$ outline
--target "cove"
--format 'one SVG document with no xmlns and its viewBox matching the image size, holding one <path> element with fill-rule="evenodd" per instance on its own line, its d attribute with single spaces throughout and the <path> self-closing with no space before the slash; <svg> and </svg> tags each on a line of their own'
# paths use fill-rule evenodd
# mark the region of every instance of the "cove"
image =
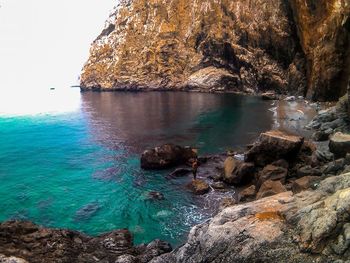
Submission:
<svg viewBox="0 0 350 263">
<path fill-rule="evenodd" d="M 127 228 L 133 232 L 136 243 L 148 242 L 158 237 L 177 245 L 184 240 L 191 226 L 204 221 L 212 215 L 210 209 L 206 209 L 200 199 L 206 197 L 195 197 L 183 187 L 190 178 L 170 179 L 166 177 L 171 171 L 144 171 L 139 168 L 139 157 L 144 149 L 166 143 L 172 143 L 197 147 L 200 154 L 216 154 L 232 149 L 241 149 L 247 144 L 252 142 L 260 133 L 273 127 L 274 121 L 270 102 L 263 101 L 258 97 L 226 94 L 190 93 L 183 92 L 109 93 L 86 92 L 78 95 L 79 99 L 75 110 L 27 115 L 0 114 L 0 221 L 11 219 L 25 219 L 49 227 L 69 228 L 93 235 L 116 229 Z M 155 201 L 148 198 L 149 191 L 158 191 L 164 194 L 165 200 Z M 61 100 L 64 109 L 65 96 Z M 76 90 L 68 92 L 80 93 Z"/>
</svg>

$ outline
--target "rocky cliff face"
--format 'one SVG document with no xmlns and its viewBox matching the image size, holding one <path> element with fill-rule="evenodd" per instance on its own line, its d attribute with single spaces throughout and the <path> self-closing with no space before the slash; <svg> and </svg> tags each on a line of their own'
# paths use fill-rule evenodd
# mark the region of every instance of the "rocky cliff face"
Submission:
<svg viewBox="0 0 350 263">
<path fill-rule="evenodd" d="M 116 89 L 126 90 L 151 89 L 198 89 L 206 91 L 233 91 L 254 92 L 264 90 L 272 90 L 283 93 L 291 92 L 301 94 L 308 92 L 309 97 L 325 99 L 337 97 L 343 90 L 343 83 L 347 82 L 348 77 L 345 73 L 345 65 L 346 51 L 349 45 L 349 5 L 346 0 L 320 1 L 278 0 L 274 1 L 260 0 L 242 0 L 238 1 L 222 0 L 168 0 L 121 0 L 107 22 L 104 30 L 92 45 L 89 59 L 85 65 L 81 77 L 81 85 L 83 89 L 111 90 Z"/>
<path fill-rule="evenodd" d="M 296 26 L 297 26 L 301 44 L 307 59 L 308 96 L 314 99 L 329 100 L 335 100 L 345 93 L 349 81 L 350 71 L 350 2 L 346 0 L 290 0 L 294 13 Z"/>
</svg>

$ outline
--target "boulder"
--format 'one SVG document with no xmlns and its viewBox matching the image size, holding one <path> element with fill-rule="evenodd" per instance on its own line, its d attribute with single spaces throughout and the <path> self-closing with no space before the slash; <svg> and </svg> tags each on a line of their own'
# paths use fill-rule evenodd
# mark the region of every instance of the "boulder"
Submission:
<svg viewBox="0 0 350 263">
<path fill-rule="evenodd" d="M 240 201 L 245 201 L 251 199 L 253 199 L 255 197 L 256 191 L 256 187 L 253 185 L 250 186 L 244 189 L 239 193 Z"/>
<path fill-rule="evenodd" d="M 321 176 L 322 174 L 321 170 L 320 169 L 315 167 L 311 167 L 310 165 L 305 165 L 307 166 L 303 166 L 298 169 L 297 170 L 297 177 L 299 178 L 309 176 Z"/>
<path fill-rule="evenodd" d="M 255 167 L 253 163 L 249 163 L 237 160 L 230 156 L 231 157 L 227 157 L 224 163 L 224 174 L 223 178 L 224 182 L 229 183 L 227 184 L 242 185 L 249 183 L 253 180 L 255 171 Z"/>
<path fill-rule="evenodd" d="M 316 176 L 305 176 L 296 180 L 292 183 L 292 189 L 293 193 L 298 193 L 300 192 L 314 187 L 316 183 L 318 183 L 321 179 L 320 177 Z"/>
<path fill-rule="evenodd" d="M 268 180 L 269 181 L 265 181 L 261 186 L 257 194 L 256 199 L 258 199 L 274 195 L 279 193 L 286 192 L 287 190 L 282 184 L 280 181 L 276 181 Z"/>
<path fill-rule="evenodd" d="M 347 153 L 350 153 L 350 134 L 340 133 L 342 132 L 338 132 L 336 133 L 330 137 L 329 147 L 330 151 L 334 154 L 336 158 L 345 157 Z"/>
<path fill-rule="evenodd" d="M 172 167 L 177 165 L 184 164 L 192 158 L 197 158 L 197 154 L 196 154 L 195 150 L 189 147 L 182 147 L 177 145 L 171 144 L 166 144 L 159 147 L 152 149 L 144 151 L 141 157 L 141 168 L 146 169 L 164 169 Z"/>
<path fill-rule="evenodd" d="M 276 160 L 280 159 L 284 159 L 288 161 L 295 158 L 301 147 L 305 138 L 302 137 L 288 134 L 277 130 L 273 130 L 261 134 L 257 142 L 255 142 L 253 146 L 245 155 L 245 160 L 248 162 L 252 162 L 259 166 L 265 166 L 271 163 Z"/>
<path fill-rule="evenodd" d="M 198 195 L 202 195 L 208 193 L 210 189 L 210 186 L 205 181 L 198 179 L 194 180 L 192 180 L 187 186 L 194 194 Z"/>
<path fill-rule="evenodd" d="M 285 168 L 272 165 L 268 165 L 259 173 L 258 177 L 257 186 L 260 187 L 264 182 L 269 180 L 276 181 L 280 181 L 281 183 L 285 183 L 287 175 L 288 175 L 288 170 Z"/>
</svg>

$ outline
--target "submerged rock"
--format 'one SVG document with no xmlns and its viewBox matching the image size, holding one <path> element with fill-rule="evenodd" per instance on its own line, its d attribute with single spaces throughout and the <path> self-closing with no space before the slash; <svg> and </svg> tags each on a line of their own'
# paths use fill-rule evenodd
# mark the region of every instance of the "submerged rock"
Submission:
<svg viewBox="0 0 350 263">
<path fill-rule="evenodd" d="M 252 162 L 260 166 L 265 166 L 271 163 L 276 160 L 281 159 L 289 160 L 294 159 L 301 148 L 303 144 L 304 138 L 299 136 L 291 135 L 285 133 L 281 131 L 273 130 L 275 131 L 269 131 L 261 134 L 257 142 L 255 142 L 253 146 L 245 155 L 245 161 Z"/>
<path fill-rule="evenodd" d="M 146 169 L 164 169 L 168 168 L 188 162 L 191 158 L 197 158 L 197 154 L 192 148 L 188 147 L 183 147 L 172 144 L 166 144 L 159 147 L 152 149 L 144 151 L 141 157 L 141 168 Z"/>
</svg>

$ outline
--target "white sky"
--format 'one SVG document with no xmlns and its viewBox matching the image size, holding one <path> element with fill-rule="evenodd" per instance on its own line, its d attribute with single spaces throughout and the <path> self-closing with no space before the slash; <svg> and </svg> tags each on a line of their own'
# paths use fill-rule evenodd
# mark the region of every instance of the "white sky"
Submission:
<svg viewBox="0 0 350 263">
<path fill-rule="evenodd" d="M 67 87 L 78 83 L 77 78 L 83 65 L 87 58 L 91 43 L 103 29 L 104 23 L 117 0 L 0 0 L 0 92 L 31 90 Z"/>
<path fill-rule="evenodd" d="M 0 0 L 0 115 L 16 115 L 39 114 L 55 112 L 70 112 L 79 108 L 80 99 L 79 90 L 74 90 L 68 87 L 78 83 L 78 77 L 82 67 L 88 57 L 90 45 L 103 29 L 105 21 L 118 0 Z M 50 91 L 50 88 L 55 88 L 55 91 Z"/>
</svg>

